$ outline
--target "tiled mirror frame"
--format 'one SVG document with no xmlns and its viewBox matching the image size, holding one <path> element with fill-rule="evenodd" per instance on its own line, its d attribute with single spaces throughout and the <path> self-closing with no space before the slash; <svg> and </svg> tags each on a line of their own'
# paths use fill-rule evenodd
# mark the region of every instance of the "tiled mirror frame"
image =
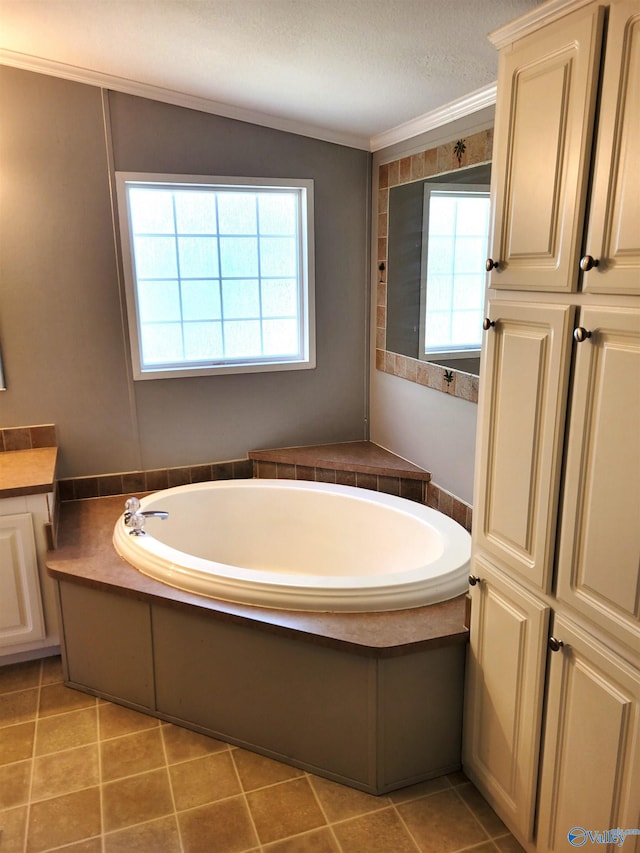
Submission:
<svg viewBox="0 0 640 853">
<path fill-rule="evenodd" d="M 444 144 L 380 165 L 378 172 L 377 257 L 375 273 L 377 277 L 376 292 L 376 369 L 475 403 L 478 399 L 479 376 L 454 370 L 450 371 L 439 365 L 391 352 L 386 348 L 389 193 L 390 188 L 462 168 L 491 162 L 493 142 L 493 127 L 466 137 L 463 141 L 465 148 L 459 159 L 456 151 L 459 140 L 454 139 Z"/>
</svg>

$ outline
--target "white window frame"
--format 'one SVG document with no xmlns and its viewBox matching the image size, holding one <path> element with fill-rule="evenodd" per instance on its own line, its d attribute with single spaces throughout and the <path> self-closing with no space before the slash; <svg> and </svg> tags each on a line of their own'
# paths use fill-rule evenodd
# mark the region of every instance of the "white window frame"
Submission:
<svg viewBox="0 0 640 853">
<path fill-rule="evenodd" d="M 424 186 L 423 207 L 423 221 L 421 271 L 419 346 L 419 359 L 425 361 L 446 361 L 479 357 L 481 352 L 481 339 L 480 324 L 478 330 L 480 344 L 467 346 L 461 345 L 453 347 L 439 347 L 430 345 L 426 338 L 427 287 L 428 269 L 430 200 L 432 193 L 475 196 L 480 196 L 489 199 L 489 186 L 482 184 L 447 183 L 433 183 L 425 182 Z M 481 269 L 482 273 L 486 279 L 485 269 Z M 487 247 L 489 238 L 487 234 Z"/>
<path fill-rule="evenodd" d="M 289 179 L 178 175 L 124 172 L 115 172 L 129 338 L 134 380 L 158 379 L 196 376 L 312 369 L 316 366 L 315 338 L 314 225 L 313 179 Z M 128 201 L 128 187 L 150 187 L 163 188 L 202 188 L 210 190 L 247 190 L 289 189 L 298 193 L 298 269 L 299 327 L 300 349 L 296 356 L 230 359 L 213 361 L 186 361 L 144 365 L 142 357 L 139 302 L 131 224 Z"/>
</svg>

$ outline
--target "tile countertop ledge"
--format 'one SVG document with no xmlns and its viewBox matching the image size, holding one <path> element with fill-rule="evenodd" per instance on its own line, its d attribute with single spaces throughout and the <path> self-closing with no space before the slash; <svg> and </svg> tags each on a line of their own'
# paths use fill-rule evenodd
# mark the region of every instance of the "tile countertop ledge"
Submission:
<svg viewBox="0 0 640 853">
<path fill-rule="evenodd" d="M 338 470 L 352 471 L 383 476 L 390 476 L 429 481 L 431 477 L 430 473 L 370 441 L 354 441 L 331 444 L 248 451 L 249 459 L 259 461 L 281 463 Z"/>
<path fill-rule="evenodd" d="M 0 499 L 26 495 L 47 493 L 52 491 L 54 486 L 57 451 L 57 447 L 44 447 L 32 449 L 0 452 Z"/>
<path fill-rule="evenodd" d="M 468 631 L 464 624 L 466 595 L 462 595 L 450 601 L 410 610 L 375 613 L 315 613 L 278 610 L 229 603 L 172 588 L 140 573 L 117 555 L 112 544 L 113 526 L 123 510 L 122 496 L 64 502 L 61 506 L 58 549 L 48 552 L 46 562 L 50 574 L 61 581 L 74 582 L 114 591 L 140 599 L 156 600 L 165 605 L 183 608 L 193 607 L 211 612 L 212 617 L 228 620 L 252 621 L 265 630 L 293 635 L 302 640 L 343 649 L 367 656 L 386 657 L 407 654 L 429 646 L 434 647 L 468 641 Z"/>
</svg>

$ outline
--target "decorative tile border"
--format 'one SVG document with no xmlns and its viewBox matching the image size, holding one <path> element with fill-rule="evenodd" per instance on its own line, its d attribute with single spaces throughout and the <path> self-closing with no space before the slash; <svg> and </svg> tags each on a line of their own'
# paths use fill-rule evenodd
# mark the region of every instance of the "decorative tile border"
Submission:
<svg viewBox="0 0 640 853">
<path fill-rule="evenodd" d="M 388 240 L 389 194 L 390 188 L 473 165 L 489 162 L 492 156 L 493 128 L 468 136 L 463 140 L 452 140 L 445 144 L 387 163 L 380 164 L 378 176 L 377 251 L 377 269 L 388 270 Z M 387 278 L 384 273 L 376 286 L 376 369 L 472 402 L 478 401 L 478 377 L 387 351 L 386 345 Z M 464 142 L 464 151 L 456 153 L 458 142 Z"/>
<path fill-rule="evenodd" d="M 8 452 L 18 450 L 28 450 L 32 449 L 57 446 L 56 426 L 52 424 L 43 425 L 5 428 L 0 429 L 0 452 Z"/>
<path fill-rule="evenodd" d="M 427 506 L 434 508 L 458 522 L 470 532 L 472 528 L 473 514 L 473 509 L 471 505 L 467 504 L 430 481 L 427 488 L 427 497 L 426 502 Z"/>
<path fill-rule="evenodd" d="M 426 482 L 424 480 L 351 471 L 305 466 L 287 463 L 280 463 L 260 461 L 254 461 L 254 477 L 259 478 L 305 480 L 352 486 L 378 491 L 424 503 Z"/>
<path fill-rule="evenodd" d="M 295 479 L 354 486 L 399 496 L 425 504 L 451 517 L 467 529 L 471 530 L 472 508 L 433 483 L 422 480 L 308 466 L 243 459 L 188 467 L 182 467 L 65 479 L 57 481 L 57 493 L 60 501 L 67 501 L 155 491 L 175 486 L 214 480 L 263 478 L 274 479 Z"/>
<path fill-rule="evenodd" d="M 470 532 L 472 523 L 472 507 L 433 483 L 422 480 L 376 475 L 282 463 L 254 461 L 254 477 L 259 478 L 308 480 L 356 486 L 399 496 L 425 504 L 452 518 Z"/>
<path fill-rule="evenodd" d="M 65 501 L 161 490 L 169 487 L 213 480 L 232 479 L 247 479 L 253 476 L 252 464 L 250 460 L 244 459 L 186 467 L 181 467 L 64 479 L 58 481 L 58 485 L 60 500 Z"/>
</svg>

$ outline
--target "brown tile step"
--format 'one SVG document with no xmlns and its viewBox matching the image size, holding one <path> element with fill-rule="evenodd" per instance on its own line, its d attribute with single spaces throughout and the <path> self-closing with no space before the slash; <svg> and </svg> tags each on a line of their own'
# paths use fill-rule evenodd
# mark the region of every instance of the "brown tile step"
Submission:
<svg viewBox="0 0 640 853">
<path fill-rule="evenodd" d="M 347 471 L 420 480 L 427 482 L 432 478 L 430 473 L 370 441 L 354 441 L 329 444 L 258 450 L 249 451 L 248 455 L 249 459 L 261 462 L 271 462 L 334 470 Z"/>
</svg>

